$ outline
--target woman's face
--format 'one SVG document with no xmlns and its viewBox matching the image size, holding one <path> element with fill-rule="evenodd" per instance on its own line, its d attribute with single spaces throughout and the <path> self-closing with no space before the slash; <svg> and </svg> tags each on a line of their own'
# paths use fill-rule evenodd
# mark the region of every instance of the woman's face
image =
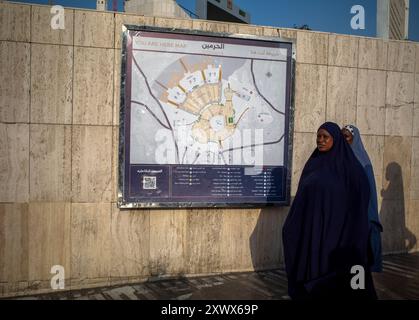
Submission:
<svg viewBox="0 0 419 320">
<path fill-rule="evenodd" d="M 320 152 L 326 152 L 330 150 L 332 148 L 333 144 L 333 138 L 329 133 L 329 132 L 324 129 L 319 129 L 317 133 L 317 137 L 316 141 L 317 143 L 317 147 Z"/>
<path fill-rule="evenodd" d="M 342 133 L 344 136 L 346 141 L 350 144 L 352 144 L 353 140 L 353 136 L 350 131 L 346 129 L 342 129 Z"/>
</svg>

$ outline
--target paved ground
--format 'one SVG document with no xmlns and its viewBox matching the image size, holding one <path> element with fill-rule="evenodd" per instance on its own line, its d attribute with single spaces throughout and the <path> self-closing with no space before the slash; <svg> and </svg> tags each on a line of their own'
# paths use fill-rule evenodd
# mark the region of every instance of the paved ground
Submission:
<svg viewBox="0 0 419 320">
<path fill-rule="evenodd" d="M 285 272 L 281 270 L 273 270 L 271 271 L 239 273 L 224 275 L 195 278 L 185 278 L 174 280 L 165 280 L 120 286 L 81 290 L 25 297 L 18 299 L 55 299 L 66 300 L 70 299 L 85 300 L 114 300 L 129 299 L 152 300 L 158 299 L 191 300 L 224 300 L 234 299 L 253 300 L 282 300 L 289 299 L 287 292 L 287 282 Z M 406 255 L 392 255 L 384 257 L 384 272 L 380 274 L 373 274 L 379 299 L 410 299 L 419 300 L 419 253 Z"/>
</svg>

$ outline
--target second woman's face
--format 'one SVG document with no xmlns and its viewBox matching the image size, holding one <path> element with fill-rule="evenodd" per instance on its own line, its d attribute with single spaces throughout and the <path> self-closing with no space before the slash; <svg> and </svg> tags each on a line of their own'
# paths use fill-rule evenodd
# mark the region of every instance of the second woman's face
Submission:
<svg viewBox="0 0 419 320">
<path fill-rule="evenodd" d="M 320 152 L 326 152 L 330 150 L 332 148 L 333 144 L 333 138 L 330 134 L 329 132 L 324 129 L 320 129 L 317 133 L 317 137 L 316 141 L 317 143 L 317 147 Z"/>
<path fill-rule="evenodd" d="M 344 136 L 346 141 L 350 144 L 352 144 L 353 140 L 353 136 L 350 131 L 346 129 L 342 129 L 342 133 Z"/>
</svg>

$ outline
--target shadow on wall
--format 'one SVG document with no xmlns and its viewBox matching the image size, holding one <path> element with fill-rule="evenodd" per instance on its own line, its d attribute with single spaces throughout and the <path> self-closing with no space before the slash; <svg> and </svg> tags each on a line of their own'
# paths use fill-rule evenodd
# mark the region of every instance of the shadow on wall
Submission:
<svg viewBox="0 0 419 320">
<path fill-rule="evenodd" d="M 283 263 L 282 244 L 282 227 L 289 209 L 289 207 L 269 207 L 261 209 L 256 225 L 249 239 L 250 253 L 251 253 L 252 263 L 254 270 L 269 270 L 281 267 Z"/>
<path fill-rule="evenodd" d="M 249 239 L 249 243 L 253 269 L 256 271 L 279 269 L 284 269 L 283 247 L 282 240 L 282 228 L 290 207 L 268 207 L 261 210 L 255 227 Z M 266 274 L 257 272 L 254 277 L 255 285 L 253 286 L 256 291 L 260 290 L 264 294 L 266 298 L 282 298 L 287 291 L 287 285 L 286 280 L 277 279 L 279 278 L 272 279 Z"/>
<path fill-rule="evenodd" d="M 380 219 L 383 226 L 382 240 L 383 244 L 383 253 L 404 253 L 409 251 L 415 247 L 417 240 L 415 236 L 406 226 L 406 217 L 402 170 L 401 166 L 395 162 L 391 162 L 386 169 L 385 178 L 388 182 L 388 188 L 381 190 L 382 201 L 380 213 Z"/>
</svg>

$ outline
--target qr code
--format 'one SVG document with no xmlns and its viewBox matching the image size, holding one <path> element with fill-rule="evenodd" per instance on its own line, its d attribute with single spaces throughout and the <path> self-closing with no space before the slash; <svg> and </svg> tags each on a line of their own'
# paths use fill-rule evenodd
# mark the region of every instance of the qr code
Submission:
<svg viewBox="0 0 419 320">
<path fill-rule="evenodd" d="M 154 176 L 144 176 L 143 179 L 143 189 L 148 190 L 155 190 L 156 188 L 156 177 Z"/>
</svg>

